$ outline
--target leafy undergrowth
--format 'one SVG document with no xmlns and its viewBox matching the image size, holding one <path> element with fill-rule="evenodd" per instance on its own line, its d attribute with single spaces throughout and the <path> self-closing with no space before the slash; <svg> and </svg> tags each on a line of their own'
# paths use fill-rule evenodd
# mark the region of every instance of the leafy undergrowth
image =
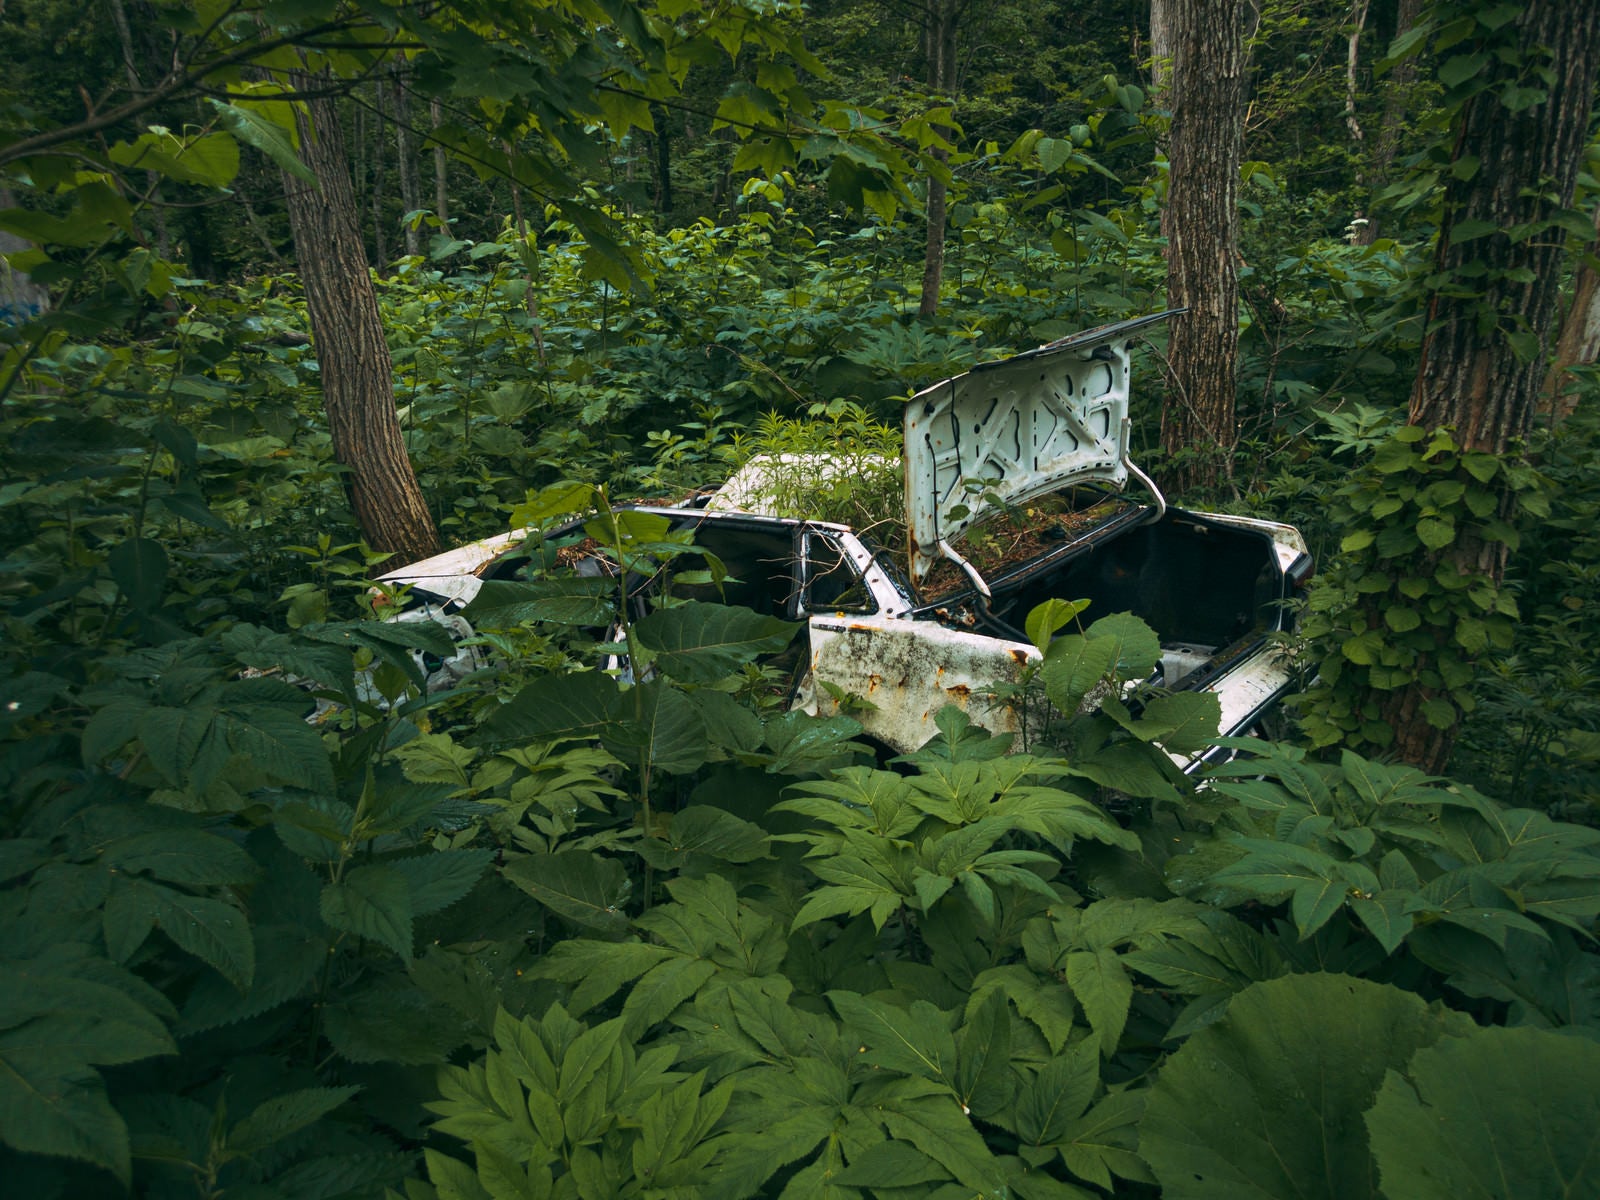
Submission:
<svg viewBox="0 0 1600 1200">
<path fill-rule="evenodd" d="M 885 769 L 854 739 L 859 725 L 764 706 L 759 660 L 789 642 L 795 627 L 732 607 L 679 602 L 623 625 L 625 648 L 647 683 L 578 668 L 614 600 L 535 573 L 474 608 L 486 639 L 515 664 L 426 696 L 422 664 L 453 649 L 432 623 L 309 622 L 290 634 L 248 625 L 82 659 L 76 677 L 37 670 L 14 683 L 3 726 L 9 813 L 0 908 L 7 960 L 0 974 L 0 1168 L 17 1194 L 294 1197 L 1001 1196 L 1455 1196 L 1469 1179 L 1506 1198 L 1591 1191 L 1600 1059 L 1594 926 L 1600 833 L 1348 753 L 1336 764 L 1259 741 L 1198 793 L 1172 763 L 1215 736 L 1217 702 L 1201 693 L 1115 698 L 1160 647 L 1135 619 L 1111 617 L 1051 642 L 1047 611 L 1029 625 L 1048 652 L 1031 684 L 1071 718 L 1023 755 L 946 709 L 934 742 Z M 592 518 L 587 532 L 632 572 L 695 552 L 630 513 Z M 337 703 L 320 726 L 305 722 L 309 688 Z"/>
</svg>

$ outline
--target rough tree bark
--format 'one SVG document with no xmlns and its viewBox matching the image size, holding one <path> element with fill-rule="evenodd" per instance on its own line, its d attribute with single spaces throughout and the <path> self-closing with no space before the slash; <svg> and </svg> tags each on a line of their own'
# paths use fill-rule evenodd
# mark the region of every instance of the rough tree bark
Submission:
<svg viewBox="0 0 1600 1200">
<path fill-rule="evenodd" d="M 1150 44 L 1150 89 L 1153 96 L 1163 92 L 1170 82 L 1174 34 L 1172 19 L 1172 0 L 1151 0 L 1149 22 Z"/>
<path fill-rule="evenodd" d="M 1545 383 L 1545 392 L 1549 403 L 1552 426 L 1558 426 L 1570 416 L 1576 407 L 1576 397 L 1566 394 L 1566 371 L 1573 366 L 1594 364 L 1600 356 L 1600 273 L 1589 260 L 1580 265 L 1575 278 L 1571 297 L 1563 315 L 1555 351 Z M 1595 241 L 1600 242 L 1600 204 L 1594 210 Z"/>
<path fill-rule="evenodd" d="M 434 167 L 434 214 L 440 223 L 441 232 L 449 233 L 448 199 L 448 181 L 446 152 L 443 145 L 435 142 L 433 149 Z M 430 100 L 430 114 L 431 128 L 436 131 L 443 125 L 442 106 L 440 100 L 435 97 Z"/>
<path fill-rule="evenodd" d="M 286 177 L 286 201 L 308 310 L 335 456 L 348 470 L 347 487 L 357 521 L 373 548 L 396 553 L 395 566 L 435 553 L 440 541 L 405 450 L 393 393 L 392 363 L 362 242 L 344 140 L 332 99 L 322 97 L 306 100 L 297 115 L 302 158 L 320 182 L 316 188 Z M 295 87 L 311 92 L 329 84 L 325 77 L 300 77 Z"/>
<path fill-rule="evenodd" d="M 1417 82 L 1417 57 L 1412 54 L 1390 68 L 1384 90 L 1384 106 L 1376 136 L 1372 141 L 1372 154 L 1364 173 L 1364 181 L 1373 193 L 1389 185 L 1399 147 L 1405 119 Z M 1397 0 L 1395 36 L 1399 37 L 1412 29 L 1420 16 L 1424 0 Z M 1374 212 L 1369 211 L 1355 233 L 1355 244 L 1370 245 L 1379 237 L 1379 220 Z"/>
<path fill-rule="evenodd" d="M 1238 183 L 1242 146 L 1244 90 L 1243 0 L 1172 0 L 1174 38 L 1171 80 L 1170 181 L 1164 224 L 1168 237 L 1168 304 L 1190 310 L 1173 319 L 1169 351 L 1171 378 L 1161 423 L 1161 441 L 1168 460 L 1162 483 L 1176 495 L 1217 487 L 1230 478 L 1236 440 L 1235 411 L 1238 338 Z"/>
<path fill-rule="evenodd" d="M 392 109 L 395 129 L 397 166 L 402 208 L 406 215 L 422 208 L 415 139 L 413 133 L 410 100 L 410 72 L 408 63 L 397 62 L 392 69 L 391 80 L 393 95 Z M 408 220 L 403 227 L 405 254 L 415 256 L 422 254 L 421 228 Z"/>
<path fill-rule="evenodd" d="M 957 85 L 956 34 L 961 0 L 925 0 L 923 37 L 927 66 L 927 85 L 932 94 L 953 99 Z M 919 315 L 930 316 L 937 312 L 945 264 L 945 248 L 947 213 L 947 188 L 943 181 L 930 176 L 928 183 L 924 269 L 919 307 Z M 932 156 L 941 163 L 948 163 L 948 154 L 943 148 L 932 150 Z M 941 134 L 948 138 L 951 130 L 940 128 Z"/>
<path fill-rule="evenodd" d="M 1600 54 L 1600 5 L 1559 0 L 1528 0 L 1515 22 L 1523 55 L 1551 74 L 1545 100 L 1514 111 L 1503 105 L 1497 84 L 1527 79 L 1527 64 L 1491 57 L 1486 69 L 1499 77 L 1464 103 L 1456 119 L 1455 162 L 1478 161 L 1476 171 L 1450 172 L 1444 198 L 1445 219 L 1436 250 L 1435 277 L 1468 286 L 1445 286 L 1431 298 L 1419 369 L 1410 400 L 1408 422 L 1428 430 L 1450 425 L 1463 448 L 1501 455 L 1531 430 L 1545 378 L 1546 346 L 1557 322 L 1564 230 L 1544 224 L 1572 202 L 1588 131 Z M 1395 731 L 1394 751 L 1405 760 L 1433 773 L 1445 769 L 1458 728 L 1437 729 L 1419 716 L 1429 689 L 1416 685 L 1379 695 L 1382 717 Z M 1440 551 L 1440 567 L 1502 580 L 1506 561 L 1506 544 L 1463 535 Z M 1482 231 L 1485 223 L 1495 231 L 1483 236 L 1455 238 L 1454 230 Z M 1509 498 L 1502 505 L 1501 517 L 1512 517 Z M 1512 236 L 1517 227 L 1536 231 Z"/>
</svg>

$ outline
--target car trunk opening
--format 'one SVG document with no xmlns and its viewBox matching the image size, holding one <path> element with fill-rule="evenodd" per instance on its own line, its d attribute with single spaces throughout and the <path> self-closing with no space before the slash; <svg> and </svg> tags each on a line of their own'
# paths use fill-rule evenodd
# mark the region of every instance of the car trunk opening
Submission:
<svg viewBox="0 0 1600 1200">
<path fill-rule="evenodd" d="M 1181 678 L 1231 656 L 1228 652 L 1286 625 L 1287 616 L 1281 603 L 1287 587 L 1272 538 L 1263 532 L 1231 527 L 1179 512 L 1169 512 L 1159 521 L 1123 531 L 1117 536 L 992 581 L 993 599 L 986 614 L 978 610 L 979 631 L 1019 639 L 1028 611 L 1049 598 L 1091 601 L 1083 621 L 1129 611 L 1151 625 L 1167 649 L 1164 685 L 1175 686 Z"/>
</svg>

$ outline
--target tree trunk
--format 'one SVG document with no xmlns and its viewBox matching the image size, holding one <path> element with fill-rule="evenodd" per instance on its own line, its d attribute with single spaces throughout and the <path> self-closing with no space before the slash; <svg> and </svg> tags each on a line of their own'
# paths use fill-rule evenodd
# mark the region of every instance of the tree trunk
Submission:
<svg viewBox="0 0 1600 1200">
<path fill-rule="evenodd" d="M 1531 430 L 1545 378 L 1546 347 L 1557 321 L 1565 230 L 1547 223 L 1572 201 L 1587 134 L 1600 55 L 1600 4 L 1569 5 L 1562 0 L 1529 0 L 1515 21 L 1522 54 L 1551 73 L 1547 99 L 1513 112 L 1500 102 L 1500 86 L 1526 81 L 1528 65 L 1490 55 L 1488 86 L 1466 101 L 1456 117 L 1455 163 L 1477 160 L 1477 170 L 1448 173 L 1434 275 L 1444 283 L 1432 299 L 1407 421 L 1429 431 L 1448 425 L 1463 448 L 1501 455 Z M 1445 769 L 1459 726 L 1438 729 L 1417 715 L 1431 692 L 1420 683 L 1379 695 L 1382 717 L 1395 731 L 1394 749 L 1405 760 L 1433 773 Z M 1439 568 L 1502 581 L 1507 545 L 1463 534 L 1439 552 Z M 1515 517 L 1508 495 L 1498 515 L 1506 521 Z M 1485 236 L 1453 237 L 1468 226 Z"/>
<path fill-rule="evenodd" d="M 437 551 L 440 539 L 406 454 L 394 401 L 392 364 L 360 233 L 343 134 L 331 98 L 305 100 L 296 115 L 303 159 L 319 179 L 317 189 L 286 176 L 286 200 L 308 311 L 335 456 L 348 470 L 346 482 L 354 514 L 370 546 L 397 554 L 392 565 L 402 565 Z M 296 78 L 295 87 L 311 91 L 329 84 L 326 76 Z"/>
<path fill-rule="evenodd" d="M 671 174 L 671 140 L 668 111 L 661 105 L 651 104 L 651 113 L 654 130 L 652 136 L 655 191 L 654 204 L 657 213 L 664 216 L 669 214 L 673 206 L 673 198 Z"/>
<path fill-rule="evenodd" d="M 374 260 L 381 276 L 383 267 L 389 260 L 386 227 L 383 213 L 387 175 L 384 159 L 384 126 L 388 118 L 385 96 L 386 90 L 381 76 L 374 82 L 372 112 L 375 122 L 375 128 L 371 136 L 367 136 L 364 127 L 364 114 L 358 111 L 356 129 L 358 152 L 370 150 L 371 158 L 370 190 L 367 198 L 373 222 Z"/>
<path fill-rule="evenodd" d="M 449 234 L 447 159 L 443 145 L 435 144 L 433 149 L 434 165 L 434 213 L 439 222 L 442 233 Z M 436 97 L 430 100 L 430 117 L 432 129 L 437 130 L 443 123 L 441 101 Z"/>
<path fill-rule="evenodd" d="M 1416 55 L 1411 55 L 1399 62 L 1390 70 L 1385 88 L 1384 106 L 1369 166 L 1364 173 L 1364 182 L 1374 193 L 1388 186 L 1400 143 L 1406 114 L 1410 106 L 1417 79 Z M 1399 0 L 1396 15 L 1395 38 L 1412 30 L 1420 16 L 1424 0 Z M 1357 226 L 1353 240 L 1359 245 L 1371 245 L 1379 235 L 1379 222 L 1369 203 L 1369 211 L 1360 218 L 1364 223 Z"/>
<path fill-rule="evenodd" d="M 1569 368 L 1580 365 L 1593 365 L 1600 357 L 1600 273 L 1589 260 L 1580 264 L 1575 278 L 1571 299 L 1563 316 L 1553 359 L 1544 385 L 1550 408 L 1552 426 L 1558 426 L 1573 414 L 1577 401 L 1575 396 L 1566 394 L 1567 381 L 1565 374 Z M 1594 210 L 1595 239 L 1600 241 L 1600 204 Z"/>
<path fill-rule="evenodd" d="M 1347 128 L 1351 136 L 1352 150 L 1359 155 L 1364 143 L 1364 133 L 1360 124 L 1357 102 L 1360 93 L 1359 66 L 1359 56 L 1360 44 L 1368 13 L 1370 0 L 1352 0 L 1349 32 L 1347 38 L 1345 116 Z"/>
<path fill-rule="evenodd" d="M 1243 0 L 1174 0 L 1172 16 L 1176 34 L 1171 81 L 1170 183 L 1164 224 L 1168 235 L 1168 286 L 1170 306 L 1189 310 L 1173 319 L 1169 355 L 1172 376 L 1161 422 L 1161 443 L 1168 459 L 1162 482 L 1176 495 L 1215 488 L 1231 478 L 1235 428 L 1239 292 L 1237 272 L 1239 224 L 1238 194 L 1244 93 Z"/>
<path fill-rule="evenodd" d="M 422 208 L 415 139 L 413 135 L 410 100 L 408 66 L 397 63 L 392 71 L 393 113 L 396 136 L 396 156 L 403 214 L 408 215 Z M 403 224 L 403 235 L 406 255 L 415 256 L 422 254 L 420 226 L 407 219 Z"/>
<path fill-rule="evenodd" d="M 1150 36 L 1150 89 L 1153 96 L 1164 91 L 1170 83 L 1174 38 L 1172 15 L 1173 0 L 1151 0 L 1149 24 Z"/>
<path fill-rule="evenodd" d="M 956 34 L 959 5 L 957 0 L 925 0 L 924 44 L 927 61 L 927 82 L 930 92 L 953 101 L 956 89 Z M 947 214 L 947 186 L 943 181 L 930 175 L 928 180 L 924 269 L 918 315 L 926 317 L 937 313 L 944 270 Z M 931 156 L 941 164 L 948 163 L 948 152 L 942 148 L 931 150 Z M 938 133 L 947 138 L 953 135 L 950 129 L 941 126 Z"/>
</svg>

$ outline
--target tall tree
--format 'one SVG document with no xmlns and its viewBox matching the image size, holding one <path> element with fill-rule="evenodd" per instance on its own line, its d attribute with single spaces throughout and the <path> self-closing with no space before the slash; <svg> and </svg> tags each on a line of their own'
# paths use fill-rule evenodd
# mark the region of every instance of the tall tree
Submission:
<svg viewBox="0 0 1600 1200">
<path fill-rule="evenodd" d="M 1565 310 L 1545 386 L 1553 424 L 1558 425 L 1573 413 L 1576 401 L 1567 391 L 1567 370 L 1575 366 L 1594 364 L 1600 356 L 1600 274 L 1592 253 L 1579 266 Z M 1594 241 L 1600 241 L 1600 203 L 1594 207 Z"/>
<path fill-rule="evenodd" d="M 1242 0 L 1171 0 L 1171 22 L 1174 33 L 1170 96 L 1169 192 L 1163 222 L 1168 238 L 1168 304 L 1188 311 L 1173 319 L 1169 355 L 1172 376 L 1161 419 L 1161 441 L 1168 460 L 1162 483 L 1176 494 L 1216 487 L 1231 477 L 1237 379 L 1239 290 L 1237 268 L 1239 231 L 1238 184 L 1242 147 L 1245 65 Z"/>
<path fill-rule="evenodd" d="M 1460 447 L 1460 471 L 1432 487 L 1414 524 L 1365 529 L 1352 550 L 1374 554 L 1366 573 L 1389 588 L 1359 596 L 1344 621 L 1354 640 L 1383 638 L 1385 628 L 1409 637 L 1383 655 L 1366 646 L 1343 655 L 1355 665 L 1334 713 L 1354 714 L 1405 760 L 1433 773 L 1447 767 L 1466 696 L 1459 669 L 1483 646 L 1484 619 L 1506 614 L 1499 592 L 1514 534 L 1517 477 L 1501 465 L 1533 424 L 1545 379 L 1548 343 L 1555 330 L 1568 227 L 1590 234 L 1588 222 L 1570 208 L 1590 124 L 1600 55 L 1600 3 L 1529 0 L 1515 14 L 1470 0 L 1443 0 L 1433 14 L 1448 50 L 1437 71 L 1452 118 L 1435 260 L 1427 281 L 1425 332 L 1401 445 L 1372 470 L 1396 482 L 1372 487 L 1394 511 L 1406 511 L 1432 458 Z M 1417 625 L 1417 587 L 1425 600 L 1447 615 Z"/>
<path fill-rule="evenodd" d="M 1401 142 L 1408 112 L 1415 97 L 1418 77 L 1417 58 L 1414 54 L 1403 55 L 1390 67 L 1384 87 L 1384 103 L 1376 138 L 1372 140 L 1372 153 L 1362 172 L 1362 181 L 1375 192 L 1389 185 Z M 1395 38 L 1411 33 L 1420 17 L 1425 0 L 1397 0 Z M 1364 215 L 1365 224 L 1356 230 L 1357 244 L 1371 245 L 1379 235 L 1380 222 L 1376 213 L 1370 211 Z"/>
<path fill-rule="evenodd" d="M 394 552 L 402 565 L 439 549 L 438 533 L 406 453 L 394 398 L 392 363 L 365 254 L 343 134 L 326 76 L 299 76 L 294 82 L 308 97 L 296 113 L 302 160 L 316 176 L 316 187 L 287 176 L 287 206 L 336 459 L 347 468 L 347 490 L 359 524 L 374 549 Z"/>
<path fill-rule="evenodd" d="M 929 90 L 936 96 L 953 100 L 958 86 L 956 55 L 958 22 L 968 0 L 924 0 L 923 40 L 927 66 L 926 79 Z M 930 317 L 937 311 L 944 272 L 948 190 L 940 171 L 948 162 L 948 149 L 934 145 L 929 155 L 935 165 L 927 184 L 926 235 L 919 313 Z M 952 134 L 946 126 L 937 131 L 947 140 Z"/>
</svg>

